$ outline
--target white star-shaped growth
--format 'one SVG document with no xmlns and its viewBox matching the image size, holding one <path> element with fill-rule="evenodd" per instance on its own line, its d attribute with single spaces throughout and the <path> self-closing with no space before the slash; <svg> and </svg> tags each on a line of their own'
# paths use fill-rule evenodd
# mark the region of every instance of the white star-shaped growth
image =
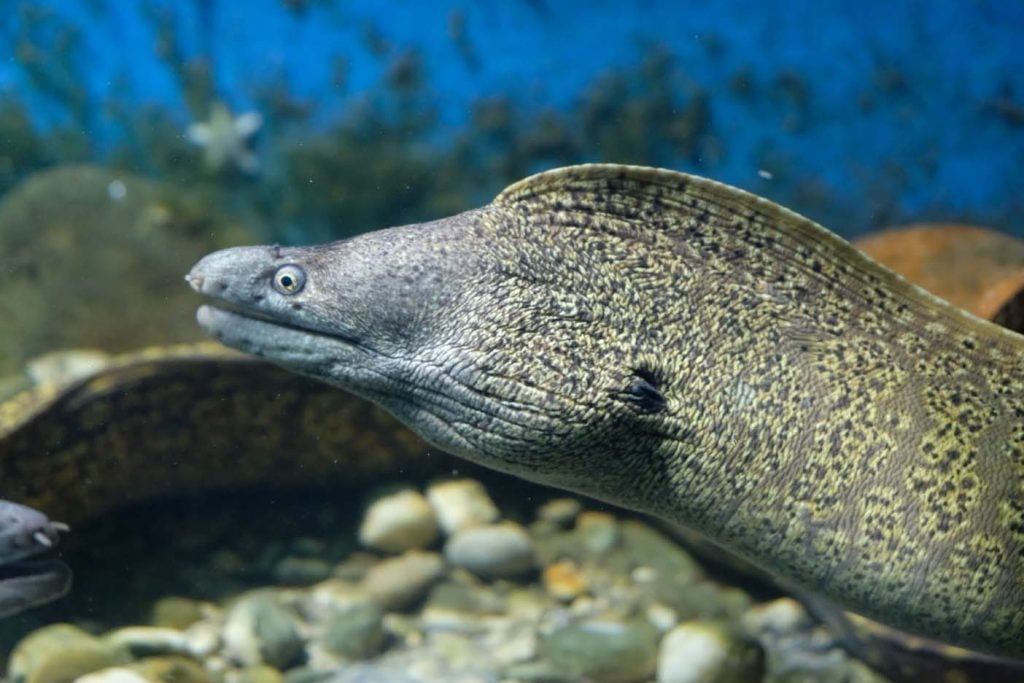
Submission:
<svg viewBox="0 0 1024 683">
<path fill-rule="evenodd" d="M 208 121 L 190 124 L 186 132 L 186 139 L 203 148 L 205 162 L 209 168 L 219 171 L 229 164 L 248 174 L 258 173 L 260 165 L 257 156 L 248 146 L 249 140 L 262 125 L 263 117 L 257 112 L 249 112 L 234 116 L 223 103 L 217 102 L 212 106 Z"/>
</svg>

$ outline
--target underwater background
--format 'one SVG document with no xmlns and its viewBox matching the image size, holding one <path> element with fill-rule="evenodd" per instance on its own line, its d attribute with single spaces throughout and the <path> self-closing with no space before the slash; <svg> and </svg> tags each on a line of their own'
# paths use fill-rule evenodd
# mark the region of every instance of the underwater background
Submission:
<svg viewBox="0 0 1024 683">
<path fill-rule="evenodd" d="M 471 2 L 251 0 L 25 2 L 6 0 L 0 26 L 0 191 L 39 168 L 70 161 L 97 161 L 182 185 L 214 188 L 221 200 L 242 203 L 267 234 L 290 241 L 340 235 L 441 214 L 481 203 L 511 181 L 536 170 L 583 160 L 659 165 L 704 174 L 768 196 L 848 236 L 906 220 L 961 219 L 1013 230 L 1022 205 L 1018 165 L 1024 153 L 1024 53 L 1018 42 L 1024 22 L 1024 6 L 1015 2 L 657 2 L 597 2 L 542 0 Z M 203 152 L 185 138 L 189 124 L 206 120 L 218 102 L 234 113 L 258 112 L 263 120 L 254 143 L 260 171 L 236 176 L 230 160 L 211 170 L 199 162 Z"/>
<path fill-rule="evenodd" d="M 510 183 L 541 170 L 582 162 L 632 163 L 682 170 L 737 185 L 807 215 L 847 238 L 910 223 L 966 223 L 1024 238 L 1024 48 L 1024 3 L 991 1 L 587 2 L 580 0 L 437 1 L 299 0 L 0 0 L 0 498 L 50 502 L 74 527 L 62 547 L 77 579 L 68 599 L 0 621 L 0 655 L 33 632 L 45 634 L 8 661 L 7 681 L 61 683 L 104 667 L 131 665 L 142 681 L 258 683 L 477 681 L 684 681 L 661 673 L 658 644 L 681 623 L 698 625 L 677 646 L 722 652 L 717 680 L 927 680 L 928 664 L 877 666 L 889 679 L 823 641 L 822 628 L 797 603 L 732 566 L 703 568 L 672 540 L 624 513 L 443 459 L 417 464 L 419 443 L 393 422 L 378 423 L 333 394 L 279 374 L 254 393 L 258 372 L 201 352 L 189 378 L 150 362 L 164 358 L 170 343 L 199 341 L 195 296 L 181 278 L 202 254 L 230 245 L 270 242 L 305 244 L 443 216 L 482 205 Z M 455 532 L 430 520 L 437 471 L 462 482 L 462 492 L 499 530 L 491 553 L 534 552 L 525 570 L 454 570 L 446 548 Z M 417 541 L 388 545 L 355 534 L 380 499 L 420 515 Z M 231 495 L 194 488 L 167 502 L 148 494 L 208 455 L 204 448 L 234 456 L 207 483 Z M 339 489 L 340 468 L 319 480 L 330 440 L 349 440 L 384 464 Z M 197 428 L 210 443 L 146 470 L 124 464 L 157 451 L 169 432 Z M 323 403 L 301 413 L 310 438 L 300 442 L 280 429 L 270 403 L 302 391 Z M 94 372 L 104 373 L 98 393 L 74 394 L 49 423 L 32 412 Z M 539 629 L 493 630 L 490 618 L 524 605 L 546 614 Z M 985 248 L 1004 257 L 1005 272 L 1024 281 L 1024 243 L 1006 241 Z M 569 611 L 612 596 L 597 630 L 574 623 Z M 141 391 L 166 401 L 139 423 L 129 412 Z M 354 433 L 333 434 L 315 418 L 337 407 Z M 65 446 L 112 425 L 117 438 L 93 441 L 72 460 Z M 277 458 L 260 474 L 247 458 L 273 450 Z M 207 424 L 186 424 L 199 405 L 213 417 Z M 936 268 L 938 280 L 971 279 L 944 266 Z M 411 656 L 437 667 L 410 676 Z M 110 630 L 144 622 L 165 632 Z M 250 391 L 249 403 L 209 387 Z M 391 653 L 391 664 L 350 666 Z M 155 347 L 144 360 L 118 355 Z"/>
</svg>

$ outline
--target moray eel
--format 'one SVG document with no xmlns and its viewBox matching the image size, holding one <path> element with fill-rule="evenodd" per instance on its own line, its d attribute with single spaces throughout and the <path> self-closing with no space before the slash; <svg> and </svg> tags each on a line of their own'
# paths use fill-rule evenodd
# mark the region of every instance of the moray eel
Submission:
<svg viewBox="0 0 1024 683">
<path fill-rule="evenodd" d="M 128 503 L 258 485 L 365 484 L 400 470 L 412 476 L 450 464 L 448 458 L 428 457 L 427 446 L 381 409 L 337 390 L 210 343 L 153 347 L 113 357 L 106 368 L 66 386 L 39 385 L 0 403 L 0 475 L 4 496 L 78 526 Z"/>
<path fill-rule="evenodd" d="M 29 608 L 49 602 L 65 595 L 71 587 L 71 570 L 62 562 L 54 560 L 24 561 L 54 547 L 59 540 L 60 533 L 68 531 L 68 526 L 59 522 L 52 521 L 44 514 L 32 508 L 0 499 L 0 618 L 12 615 Z"/>
<path fill-rule="evenodd" d="M 895 275 L 817 224 L 757 196 L 711 181 L 670 171 L 609 165 L 586 165 L 543 173 L 508 187 L 488 206 L 429 223 L 388 229 L 316 247 L 237 247 L 207 255 L 186 278 L 214 302 L 197 310 L 199 324 L 226 344 L 373 400 L 442 450 L 536 482 L 576 491 L 693 528 L 793 585 L 818 592 L 841 606 L 905 631 L 1003 657 L 1024 658 L 1024 338 L 959 310 Z"/>
</svg>

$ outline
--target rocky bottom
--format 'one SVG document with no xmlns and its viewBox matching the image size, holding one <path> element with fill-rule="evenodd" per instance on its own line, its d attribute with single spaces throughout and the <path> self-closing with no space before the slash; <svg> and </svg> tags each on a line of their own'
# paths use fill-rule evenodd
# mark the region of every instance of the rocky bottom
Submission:
<svg viewBox="0 0 1024 683">
<path fill-rule="evenodd" d="M 755 599 L 748 590 L 716 580 L 680 545 L 645 521 L 603 510 L 576 499 L 516 500 L 515 510 L 498 505 L 480 481 L 461 477 L 425 485 L 383 487 L 363 509 L 358 527 L 345 532 L 347 538 L 326 540 L 311 533 L 295 537 L 269 560 L 267 575 L 276 583 L 209 600 L 209 577 L 201 577 L 150 604 L 147 624 L 111 628 L 95 616 L 44 626 L 22 638 L 8 657 L 7 679 L 16 683 L 283 683 L 436 683 L 569 683 L 785 681 L 881 681 L 886 680 L 846 654 L 829 631 L 811 619 L 800 604 L 790 598 Z M 207 554 L 206 572 L 244 575 L 247 558 L 223 549 Z M 123 585 L 145 579 L 131 573 Z M 204 531 L 214 534 L 213 520 Z"/>
</svg>

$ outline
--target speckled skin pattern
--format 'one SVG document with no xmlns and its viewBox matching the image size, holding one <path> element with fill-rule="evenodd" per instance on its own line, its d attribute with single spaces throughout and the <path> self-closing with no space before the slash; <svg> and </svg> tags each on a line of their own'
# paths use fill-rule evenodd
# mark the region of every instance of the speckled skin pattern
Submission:
<svg viewBox="0 0 1024 683">
<path fill-rule="evenodd" d="M 881 267 L 820 226 L 763 199 L 720 184 L 670 171 L 591 164 L 540 174 L 509 187 L 489 206 L 428 224 L 384 230 L 333 244 L 302 248 L 248 247 L 213 253 L 188 276 L 196 289 L 230 305 L 201 307 L 199 323 L 219 340 L 375 400 L 432 443 L 463 457 L 540 482 L 579 491 L 693 527 L 791 583 L 820 592 L 847 608 L 920 635 L 1004 656 L 1024 657 L 1024 339 L 954 308 Z M 293 292 L 278 287 L 283 265 L 305 278 Z"/>
<path fill-rule="evenodd" d="M 257 484 L 272 485 L 335 483 L 356 486 L 402 470 L 412 476 L 421 470 L 431 470 L 447 458 L 427 458 L 427 446 L 380 409 L 351 396 L 211 344 L 154 348 L 114 358 L 111 366 L 69 387 L 42 386 L 0 403 L 0 479 L 5 497 L 34 507 L 74 526 L 129 502 Z"/>
</svg>

